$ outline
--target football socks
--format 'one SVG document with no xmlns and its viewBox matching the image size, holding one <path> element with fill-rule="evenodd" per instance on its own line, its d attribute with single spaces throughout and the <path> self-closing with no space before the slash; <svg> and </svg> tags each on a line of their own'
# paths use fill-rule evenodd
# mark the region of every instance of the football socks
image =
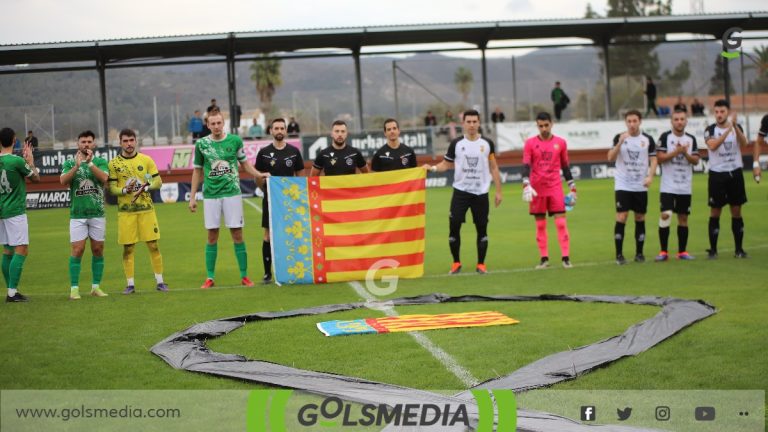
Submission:
<svg viewBox="0 0 768 432">
<path fill-rule="evenodd" d="M 205 253 L 205 258 L 207 277 L 209 279 L 214 279 L 215 275 L 215 269 L 217 257 L 217 244 L 215 243 L 213 244 L 206 244 Z"/>
<path fill-rule="evenodd" d="M 555 223 L 557 230 L 559 245 L 560 243 L 561 255 L 563 257 L 569 257 L 569 234 L 567 226 L 567 222 L 565 217 L 555 217 Z"/>
<path fill-rule="evenodd" d="M 237 259 L 240 272 L 240 277 L 242 278 L 247 276 L 247 253 L 244 241 L 243 243 L 235 243 L 234 248 L 235 254 Z"/>
<path fill-rule="evenodd" d="M 70 286 L 73 287 L 79 287 L 79 278 L 81 269 L 81 265 L 82 257 L 69 256 L 69 264 Z"/>
</svg>

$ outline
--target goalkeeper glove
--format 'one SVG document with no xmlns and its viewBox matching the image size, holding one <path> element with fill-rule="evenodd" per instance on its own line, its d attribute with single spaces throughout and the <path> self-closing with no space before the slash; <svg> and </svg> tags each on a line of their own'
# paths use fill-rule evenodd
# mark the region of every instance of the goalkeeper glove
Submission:
<svg viewBox="0 0 768 432">
<path fill-rule="evenodd" d="M 522 181 L 524 186 L 523 191 L 523 196 L 522 194 L 523 201 L 530 203 L 537 194 L 537 193 L 531 186 L 527 178 Z"/>
<path fill-rule="evenodd" d="M 569 199 L 571 203 L 570 205 L 573 206 L 575 205 L 577 198 L 577 193 L 576 189 L 575 182 L 574 180 L 569 180 L 568 183 L 569 189 L 570 187 L 570 191 L 568 194 Z"/>
</svg>

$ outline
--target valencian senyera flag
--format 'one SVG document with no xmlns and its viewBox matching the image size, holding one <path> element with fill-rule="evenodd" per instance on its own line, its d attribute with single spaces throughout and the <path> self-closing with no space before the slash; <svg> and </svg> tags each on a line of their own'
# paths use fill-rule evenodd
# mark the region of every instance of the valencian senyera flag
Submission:
<svg viewBox="0 0 768 432">
<path fill-rule="evenodd" d="M 433 315 L 420 314 L 349 320 L 336 320 L 317 323 L 317 327 L 325 336 L 337 336 L 357 334 L 368 334 L 417 331 L 467 327 L 483 327 L 516 324 L 520 322 L 497 311 L 481 311 L 477 312 L 452 313 Z"/>
<path fill-rule="evenodd" d="M 301 177 L 276 177 L 268 179 L 269 212 L 271 243 L 276 283 L 281 284 L 327 283 L 393 276 L 414 278 L 423 276 L 425 209 L 425 171 L 421 167 L 395 171 L 337 176 Z"/>
</svg>

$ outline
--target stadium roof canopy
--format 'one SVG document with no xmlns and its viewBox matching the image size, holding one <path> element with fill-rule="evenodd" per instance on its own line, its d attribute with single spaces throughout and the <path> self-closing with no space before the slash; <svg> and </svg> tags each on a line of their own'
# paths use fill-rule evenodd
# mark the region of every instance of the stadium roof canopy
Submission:
<svg viewBox="0 0 768 432">
<path fill-rule="evenodd" d="M 359 56 L 365 47 L 394 47 L 400 45 L 466 43 L 477 47 L 483 54 L 483 71 L 485 71 L 485 52 L 490 42 L 572 38 L 586 39 L 583 45 L 597 45 L 607 49 L 611 45 L 620 43 L 623 36 L 684 35 L 677 40 L 701 40 L 699 35 L 707 35 L 718 41 L 727 30 L 735 27 L 747 31 L 768 31 L 768 11 L 721 14 L 551 20 L 507 21 L 417 25 L 359 27 L 344 28 L 246 32 L 113 40 L 35 44 L 0 45 L 0 74 L 93 69 L 100 70 L 104 119 L 106 127 L 106 109 L 104 79 L 104 70 L 110 68 L 167 64 L 227 62 L 230 88 L 230 109 L 236 105 L 236 92 L 234 86 L 234 61 L 250 59 L 264 53 L 281 53 L 279 57 L 303 56 L 307 57 L 329 55 L 311 50 L 343 49 L 350 52 L 334 55 L 352 55 L 355 59 L 358 95 L 358 112 L 362 121 L 362 98 L 360 88 Z M 487 92 L 483 73 L 484 98 L 487 106 Z M 34 64 L 49 64 L 48 67 L 28 67 Z M 416 52 L 405 47 L 400 52 Z M 429 51 L 455 50 L 435 48 Z"/>
</svg>

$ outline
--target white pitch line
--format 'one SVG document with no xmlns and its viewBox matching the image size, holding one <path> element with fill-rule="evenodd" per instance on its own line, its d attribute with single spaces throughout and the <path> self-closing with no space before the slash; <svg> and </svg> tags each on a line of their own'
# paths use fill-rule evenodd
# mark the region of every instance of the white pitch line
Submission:
<svg viewBox="0 0 768 432">
<path fill-rule="evenodd" d="M 424 348 L 450 372 L 456 376 L 467 388 L 472 387 L 479 384 L 480 380 L 473 376 L 471 372 L 460 365 L 451 355 L 435 344 L 426 336 L 420 332 L 408 332 L 409 335 L 420 345 Z M 371 294 L 357 281 L 353 281 L 348 284 L 354 289 L 356 293 L 369 302 L 375 302 L 380 300 Z M 399 315 L 390 304 L 382 306 L 378 306 L 374 309 L 383 311 L 388 316 L 397 316 Z"/>
<path fill-rule="evenodd" d="M 243 199 L 243 201 L 251 206 L 261 213 L 263 212 L 261 208 L 258 205 L 247 199 Z"/>
</svg>

